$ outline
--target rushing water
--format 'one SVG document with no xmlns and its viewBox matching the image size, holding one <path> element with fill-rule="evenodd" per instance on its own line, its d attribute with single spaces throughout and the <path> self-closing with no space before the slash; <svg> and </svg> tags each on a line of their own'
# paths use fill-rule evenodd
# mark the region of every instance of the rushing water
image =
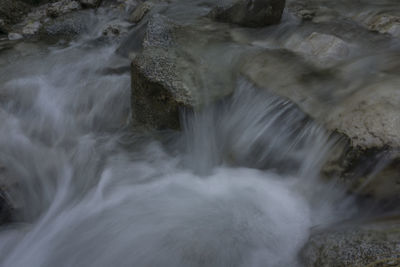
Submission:
<svg viewBox="0 0 400 267">
<path fill-rule="evenodd" d="M 117 44 L 91 42 L 98 33 L 96 27 L 91 36 L 86 35 L 67 46 L 44 47 L 39 44 L 20 43 L 20 51 L 33 51 L 19 58 L 14 53 L 6 54 L 9 60 L 0 67 L 0 79 L 3 97 L 0 112 L 0 161 L 4 169 L 2 176 L 11 181 L 9 197 L 17 208 L 16 222 L 0 230 L 0 265 L 5 267 L 136 266 L 300 266 L 297 254 L 307 239 L 311 227 L 336 221 L 350 215 L 354 210 L 341 191 L 330 184 L 323 184 L 317 179 L 320 165 L 333 142 L 321 128 L 310 121 L 290 102 L 258 91 L 244 80 L 238 81 L 236 93 L 232 97 L 194 114 L 182 114 L 183 132 L 144 133 L 130 127 L 130 72 L 116 72 L 111 70 L 129 66 L 129 61 L 116 55 Z"/>
</svg>

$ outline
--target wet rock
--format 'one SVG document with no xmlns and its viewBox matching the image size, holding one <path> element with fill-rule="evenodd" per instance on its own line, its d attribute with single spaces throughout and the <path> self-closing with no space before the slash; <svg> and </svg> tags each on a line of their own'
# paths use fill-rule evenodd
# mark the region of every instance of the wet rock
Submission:
<svg viewBox="0 0 400 267">
<path fill-rule="evenodd" d="M 8 39 L 12 41 L 22 39 L 23 37 L 21 34 L 17 33 L 9 33 L 8 35 Z"/>
<path fill-rule="evenodd" d="M 327 266 L 331 267 L 348 266 L 398 266 L 400 263 L 400 218 L 390 218 L 385 220 L 363 223 L 347 224 L 335 227 L 329 230 L 314 230 L 310 238 L 301 253 L 302 258 L 306 267 L 320 267 Z"/>
<path fill-rule="evenodd" d="M 286 44 L 287 48 L 304 55 L 310 60 L 316 64 L 321 67 L 329 67 L 336 64 L 339 61 L 348 57 L 350 50 L 349 45 L 344 41 L 336 36 L 317 32 L 314 32 L 304 39 L 301 37 L 294 34 Z"/>
<path fill-rule="evenodd" d="M 46 11 L 47 16 L 54 18 L 61 16 L 61 15 L 69 13 L 73 11 L 78 10 L 81 8 L 80 3 L 76 1 L 67 0 L 64 0 L 50 4 Z"/>
<path fill-rule="evenodd" d="M 105 36 L 118 36 L 120 33 L 120 28 L 118 26 L 114 25 L 109 25 L 108 27 L 103 30 L 102 34 Z"/>
<path fill-rule="evenodd" d="M 400 121 L 398 117 L 400 96 L 396 85 L 400 84 L 400 79 L 387 77 L 363 86 L 361 90 L 357 90 L 352 94 L 336 105 L 326 117 L 324 121 L 327 127 L 336 131 L 349 138 L 348 144 L 336 165 L 340 171 L 336 174 L 347 184 L 351 192 L 380 201 L 390 201 L 394 203 L 399 203 L 400 195 L 400 171 L 398 167 L 400 155 L 399 151 L 400 143 Z"/>
<path fill-rule="evenodd" d="M 378 15 L 369 20 L 366 24 L 369 29 L 373 31 L 377 31 L 377 32 L 389 34 L 395 37 L 400 37 L 400 16 L 396 16 L 385 14 L 381 14 L 383 15 Z"/>
<path fill-rule="evenodd" d="M 368 148 L 382 148 L 386 146 L 396 148 L 400 147 L 400 119 L 397 115 L 399 110 L 400 93 L 395 85 L 400 84 L 400 79 L 395 77 L 391 78 L 387 77 L 387 79 L 380 79 L 370 84 L 363 84 L 362 89 L 354 93 L 338 105 L 325 120 L 327 125 L 330 129 L 334 129 L 348 136 L 351 140 L 351 145 L 355 147 Z"/>
<path fill-rule="evenodd" d="M 23 27 L 22 31 L 23 35 L 34 35 L 38 33 L 42 25 L 40 22 L 36 21 L 28 24 L 24 27 Z"/>
<path fill-rule="evenodd" d="M 78 34 L 83 33 L 81 32 L 87 31 L 87 24 L 85 20 L 85 16 L 84 16 L 78 12 L 75 12 L 59 17 L 44 24 L 39 33 L 41 39 L 45 40 L 49 40 L 49 41 L 62 39 L 69 40 L 73 38 Z"/>
<path fill-rule="evenodd" d="M 0 34 L 6 34 L 10 31 L 10 27 L 7 25 L 3 19 L 0 19 Z"/>
<path fill-rule="evenodd" d="M 120 22 L 116 22 L 108 25 L 106 27 L 102 32 L 103 36 L 110 37 L 119 37 L 124 36 L 128 33 L 128 29 L 130 25 L 129 23 Z"/>
<path fill-rule="evenodd" d="M 51 2 L 55 2 L 55 0 L 20 0 L 28 4 L 35 5 L 39 5 L 49 3 Z"/>
<path fill-rule="evenodd" d="M 209 17 L 219 21 L 231 23 L 236 24 L 247 27 L 262 27 L 273 24 L 277 24 L 280 20 L 285 6 L 285 0 L 231 0 L 222 2 L 222 4 L 218 3 L 216 7 L 211 10 Z"/>
<path fill-rule="evenodd" d="M 322 172 L 331 177 L 339 177 L 351 192 L 376 199 L 393 201 L 399 194 L 398 183 L 400 172 L 395 166 L 398 158 L 394 152 L 400 148 L 400 121 L 397 115 L 400 111 L 399 82 L 395 75 L 383 73 L 374 58 L 357 62 L 357 42 L 370 47 L 369 53 L 380 49 L 379 42 L 392 40 L 386 36 L 372 33 L 353 21 L 346 20 L 339 22 L 335 21 L 336 9 L 312 6 L 299 6 L 299 14 L 319 17 L 319 22 L 303 22 L 291 37 L 278 44 L 280 49 L 276 49 L 276 44 L 260 45 L 256 36 L 254 43 L 246 36 L 267 30 L 274 34 L 274 29 L 251 29 L 244 27 L 233 27 L 237 30 L 234 34 L 231 25 L 216 22 L 203 16 L 215 5 L 211 3 L 198 9 L 191 20 L 177 12 L 178 8 L 167 4 L 148 13 L 138 11 L 138 20 L 149 23 L 139 23 L 126 50 L 132 58 L 132 108 L 134 122 L 156 128 L 168 128 L 179 129 L 179 109 L 198 109 L 206 104 L 229 95 L 235 87 L 236 75 L 242 75 L 258 88 L 290 100 L 312 119 L 334 134 L 342 137 L 345 141 L 337 159 L 326 164 Z M 384 165 L 380 161 L 382 152 L 391 152 Z M 118 34 L 118 30 L 111 26 L 104 34 L 109 35 Z M 151 14 L 157 11 L 164 12 L 167 16 Z M 327 24 L 322 18 L 330 17 Z"/>
<path fill-rule="evenodd" d="M 312 20 L 315 16 L 316 14 L 317 13 L 313 10 L 301 9 L 303 10 L 299 10 L 298 14 L 302 19 L 303 20 L 307 21 L 308 20 Z"/>
<path fill-rule="evenodd" d="M 369 203 L 370 209 L 374 206 L 379 207 L 379 211 L 389 210 L 397 210 L 400 203 L 400 169 L 399 152 L 392 149 L 384 148 L 377 148 L 363 149 L 359 147 L 353 147 L 349 144 L 336 147 L 337 153 L 332 153 L 323 167 L 321 172 L 322 176 L 331 179 L 336 178 L 339 184 L 343 186 L 349 193 L 357 196 L 360 201 Z"/>
<path fill-rule="evenodd" d="M 101 4 L 102 0 L 79 0 L 83 7 L 93 8 L 97 7 Z"/>
<path fill-rule="evenodd" d="M 138 5 L 133 12 L 130 17 L 130 21 L 134 23 L 136 23 L 140 22 L 143 18 L 151 9 L 154 5 L 153 2 L 149 1 L 145 1 L 147 2 L 143 2 Z"/>
<path fill-rule="evenodd" d="M 230 94 L 234 88 L 231 73 L 233 64 L 229 51 L 236 48 L 227 47 L 222 44 L 231 39 L 225 28 L 211 24 L 207 27 L 181 26 L 161 15 L 155 15 L 148 23 L 143 44 L 143 51 L 136 55 L 132 63 L 132 106 L 134 121 L 141 124 L 160 129 L 166 128 L 179 129 L 179 109 L 195 109 L 213 100 Z M 216 57 L 217 53 L 222 57 Z"/>
<path fill-rule="evenodd" d="M 8 33 L 9 29 L 12 25 L 17 23 L 23 19 L 24 17 L 29 11 L 31 7 L 25 3 L 18 0 L 4 0 L 0 1 L 0 16 L 1 20 L 0 31 L 4 33 Z"/>
<path fill-rule="evenodd" d="M 333 153 L 322 170 L 323 176 L 334 178 L 338 177 L 341 184 L 348 188 L 349 192 L 378 201 L 389 202 L 395 207 L 395 203 L 399 203 L 400 187 L 399 181 L 400 171 L 398 167 L 400 155 L 400 121 L 398 115 L 400 111 L 400 97 L 398 87 L 400 80 L 396 76 L 388 75 L 384 76 L 372 75 L 369 79 L 365 79 L 364 69 L 358 70 L 359 65 L 353 61 L 351 65 L 341 65 L 339 70 L 334 68 L 324 70 L 316 67 L 308 61 L 301 60 L 300 56 L 285 50 L 266 50 L 247 55 L 241 68 L 241 74 L 258 87 L 280 96 L 291 100 L 304 112 L 342 140 L 337 153 Z M 376 67 L 377 63 L 374 59 L 371 63 L 371 68 Z M 364 82 L 360 83 L 361 78 L 357 75 L 364 77 Z"/>
</svg>

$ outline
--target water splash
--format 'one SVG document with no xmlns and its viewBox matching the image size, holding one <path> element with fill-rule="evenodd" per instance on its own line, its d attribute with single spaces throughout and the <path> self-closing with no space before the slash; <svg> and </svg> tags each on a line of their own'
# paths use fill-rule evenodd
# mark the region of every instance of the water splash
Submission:
<svg viewBox="0 0 400 267">
<path fill-rule="evenodd" d="M 285 100 L 261 91 L 244 81 L 239 82 L 238 89 L 233 96 L 200 112 L 184 115 L 184 131 L 173 135 L 171 142 L 163 143 L 161 138 L 142 135 L 126 126 L 129 115 L 130 86 L 128 73 L 117 74 L 106 71 L 112 68 L 129 66 L 128 61 L 115 55 L 116 46 L 94 46 L 84 39 L 67 47 L 39 48 L 42 53 L 17 60 L 0 70 L 0 83 L 6 98 L 0 112 L 2 123 L 0 127 L 0 163 L 6 167 L 5 176 L 15 184 L 10 186 L 10 198 L 18 208 L 16 223 L 0 230 L 0 265 L 7 267 L 40 266 L 226 266 L 298 266 L 297 252 L 307 239 L 309 228 L 316 224 L 328 223 L 351 214 L 353 210 L 336 205 L 344 195 L 330 185 L 322 184 L 315 179 L 326 150 L 330 148 L 329 138 L 319 126 L 314 124 L 292 104 Z"/>
</svg>

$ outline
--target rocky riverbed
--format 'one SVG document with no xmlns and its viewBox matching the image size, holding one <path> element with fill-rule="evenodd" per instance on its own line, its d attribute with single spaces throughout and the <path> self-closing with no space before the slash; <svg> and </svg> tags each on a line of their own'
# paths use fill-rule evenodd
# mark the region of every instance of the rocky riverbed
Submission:
<svg viewBox="0 0 400 267">
<path fill-rule="evenodd" d="M 0 264 L 11 266 L 77 266 L 189 266 L 400 266 L 400 164 L 400 6 L 397 0 L 343 0 L 338 1 L 318 0 L 146 0 L 63 0 L 59 1 L 3 0 L 0 4 L 0 118 L 0 220 L 4 230 L 0 231 Z M 77 251 L 92 244 L 94 248 Z M 109 241 L 105 247 L 96 243 Z"/>
</svg>

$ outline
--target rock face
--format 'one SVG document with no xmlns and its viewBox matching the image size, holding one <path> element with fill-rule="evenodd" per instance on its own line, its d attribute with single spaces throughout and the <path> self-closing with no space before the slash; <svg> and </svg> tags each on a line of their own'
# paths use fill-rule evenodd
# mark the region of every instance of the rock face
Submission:
<svg viewBox="0 0 400 267">
<path fill-rule="evenodd" d="M 313 233 L 311 237 L 301 253 L 306 267 L 332 267 L 347 266 L 351 267 L 362 266 L 376 267 L 381 266 L 399 266 L 400 262 L 400 222 L 399 218 L 395 218 L 376 222 L 366 223 L 359 225 L 341 226 L 331 230 Z"/>
<path fill-rule="evenodd" d="M 261 27 L 273 24 L 279 23 L 282 15 L 283 10 L 285 6 L 285 0 L 232 0 L 228 1 L 222 1 L 222 4 L 218 4 L 210 13 L 209 16 L 214 19 L 219 21 L 237 24 L 242 26 L 249 27 Z"/>
</svg>

